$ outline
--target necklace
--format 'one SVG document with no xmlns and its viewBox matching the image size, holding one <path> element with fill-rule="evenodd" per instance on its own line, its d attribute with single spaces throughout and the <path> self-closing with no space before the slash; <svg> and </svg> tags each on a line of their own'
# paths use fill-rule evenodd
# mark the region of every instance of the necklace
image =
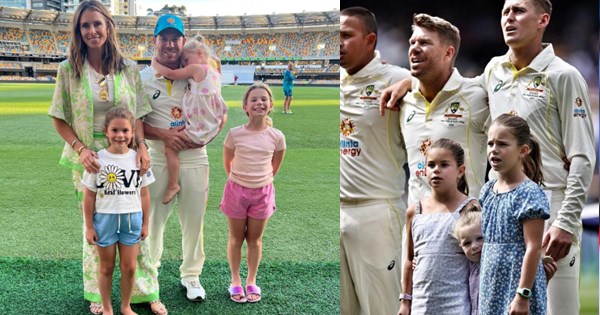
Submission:
<svg viewBox="0 0 600 315">
<path fill-rule="evenodd" d="M 94 82 L 96 84 L 100 87 L 99 96 L 101 100 L 107 101 L 109 100 L 108 91 L 108 87 L 107 80 L 106 76 L 97 73 L 93 67 L 90 67 L 93 75 L 95 79 Z"/>
</svg>

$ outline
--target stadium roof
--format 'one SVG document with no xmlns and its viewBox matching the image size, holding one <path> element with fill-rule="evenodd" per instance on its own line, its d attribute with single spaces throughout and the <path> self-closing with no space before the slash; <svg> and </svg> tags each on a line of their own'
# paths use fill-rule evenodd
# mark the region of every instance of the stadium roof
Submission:
<svg viewBox="0 0 600 315">
<path fill-rule="evenodd" d="M 327 11 L 325 12 L 309 12 L 282 14 L 250 15 L 236 16 L 194 16 L 184 17 L 184 23 L 189 31 L 200 30 L 230 30 L 288 28 L 300 28 L 316 26 L 339 26 L 340 11 Z M 0 22 L 39 25 L 39 24 L 55 26 L 61 28 L 69 28 L 73 18 L 73 13 L 42 10 L 35 10 L 0 6 Z M 157 16 L 135 16 L 117 15 L 113 17 L 118 27 L 142 30 L 152 30 L 157 20 Z"/>
</svg>

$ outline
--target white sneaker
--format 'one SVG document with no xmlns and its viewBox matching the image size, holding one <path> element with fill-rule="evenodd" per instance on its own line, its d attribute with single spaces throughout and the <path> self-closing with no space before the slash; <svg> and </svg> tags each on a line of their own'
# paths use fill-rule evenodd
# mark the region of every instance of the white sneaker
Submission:
<svg viewBox="0 0 600 315">
<path fill-rule="evenodd" d="M 181 285 L 186 288 L 187 292 L 186 296 L 189 300 L 194 301 L 204 301 L 206 296 L 206 293 L 204 289 L 200 283 L 198 279 L 190 278 L 186 279 L 181 279 Z"/>
</svg>

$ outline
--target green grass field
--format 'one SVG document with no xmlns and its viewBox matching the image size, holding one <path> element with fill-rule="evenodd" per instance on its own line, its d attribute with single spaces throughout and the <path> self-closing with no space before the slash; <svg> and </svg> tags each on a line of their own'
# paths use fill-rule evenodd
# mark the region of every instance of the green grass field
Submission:
<svg viewBox="0 0 600 315">
<path fill-rule="evenodd" d="M 181 252 L 179 224 L 175 213 L 169 220 L 165 235 L 165 249 L 160 273 L 161 297 L 171 314 L 339 314 L 339 216 L 338 207 L 339 165 L 337 124 L 338 108 L 338 88 L 294 88 L 293 115 L 281 115 L 282 88 L 274 86 L 276 109 L 272 115 L 275 126 L 286 135 L 288 149 L 280 172 L 275 179 L 278 210 L 269 222 L 264 238 L 263 258 L 257 282 L 263 289 L 265 299 L 254 305 L 237 305 L 230 301 L 226 291 L 229 283 L 229 273 L 226 254 L 227 228 L 225 217 L 217 208 L 226 178 L 222 165 L 222 143 L 226 132 L 222 132 L 208 147 L 211 169 L 209 201 L 204 226 L 206 262 L 201 280 L 207 292 L 207 301 L 200 303 L 188 302 L 178 281 Z M 64 143 L 52 127 L 52 120 L 46 113 L 51 101 L 54 86 L 50 84 L 0 84 L 0 216 L 0 314 L 90 314 L 82 298 L 83 288 L 81 278 L 81 215 L 78 211 L 69 171 L 57 164 Z M 223 94 L 230 107 L 229 120 L 224 130 L 245 123 L 246 117 L 241 108 L 241 98 L 246 87 L 223 87 Z M 146 306 L 133 307 L 139 314 L 151 314 Z M 115 283 L 114 303 L 118 307 L 118 288 Z"/>
</svg>

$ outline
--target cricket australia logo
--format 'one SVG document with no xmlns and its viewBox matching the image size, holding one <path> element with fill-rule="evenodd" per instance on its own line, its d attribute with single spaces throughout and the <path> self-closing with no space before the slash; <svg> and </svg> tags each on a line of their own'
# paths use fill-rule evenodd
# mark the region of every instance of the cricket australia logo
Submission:
<svg viewBox="0 0 600 315">
<path fill-rule="evenodd" d="M 371 96 L 372 92 L 373 94 L 374 89 L 374 85 L 369 85 L 367 86 L 366 87 L 366 94 L 367 96 Z"/>
<path fill-rule="evenodd" d="M 459 102 L 454 102 L 450 104 L 450 110 L 452 114 L 455 114 L 460 107 L 460 106 Z"/>
<path fill-rule="evenodd" d="M 343 135 L 347 137 L 354 133 L 355 129 L 355 126 L 351 119 L 347 118 L 343 120 L 342 119 L 340 126 L 340 131 Z"/>
<path fill-rule="evenodd" d="M 535 88 L 539 87 L 541 84 L 542 79 L 541 76 L 536 76 L 533 81 L 533 84 Z"/>
</svg>

